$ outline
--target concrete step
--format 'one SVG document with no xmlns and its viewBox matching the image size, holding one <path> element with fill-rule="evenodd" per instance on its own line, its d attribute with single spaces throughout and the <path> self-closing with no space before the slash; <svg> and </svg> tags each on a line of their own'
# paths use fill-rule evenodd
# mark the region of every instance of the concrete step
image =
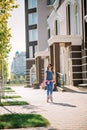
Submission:
<svg viewBox="0 0 87 130">
<path fill-rule="evenodd" d="M 87 87 L 87 84 L 80 84 L 77 86 L 82 87 Z"/>
<path fill-rule="evenodd" d="M 71 86 L 65 85 L 64 88 L 66 91 L 75 92 L 87 92 L 87 87 L 81 87 Z"/>
<path fill-rule="evenodd" d="M 58 91 L 61 92 L 87 92 L 87 87 L 78 87 L 74 86 L 66 85 L 63 87 L 59 87 L 57 86 Z"/>
<path fill-rule="evenodd" d="M 79 91 L 79 89 L 77 87 L 73 86 L 64 86 L 64 88 L 66 91 L 73 92 Z"/>
<path fill-rule="evenodd" d="M 61 92 L 67 91 L 65 87 L 58 87 L 57 85 L 57 89 L 60 93 Z"/>
</svg>

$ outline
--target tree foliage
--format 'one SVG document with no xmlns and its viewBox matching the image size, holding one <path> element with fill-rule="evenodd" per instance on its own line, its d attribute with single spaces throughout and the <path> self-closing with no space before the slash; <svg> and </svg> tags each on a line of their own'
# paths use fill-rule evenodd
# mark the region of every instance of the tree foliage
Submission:
<svg viewBox="0 0 87 130">
<path fill-rule="evenodd" d="M 6 66 L 7 66 L 6 60 L 7 61 L 6 59 L 8 55 L 8 53 L 9 53 L 11 48 L 10 41 L 11 35 L 10 30 L 11 30 L 8 26 L 8 20 L 11 15 L 11 12 L 13 9 L 18 7 L 19 6 L 15 4 L 15 0 L 0 0 L 0 61 L 4 61 L 5 65 Z M 5 73 L 7 73 L 6 70 Z M 8 74 L 3 74 L 6 75 Z M 4 67 L 6 68 L 8 67 Z"/>
</svg>

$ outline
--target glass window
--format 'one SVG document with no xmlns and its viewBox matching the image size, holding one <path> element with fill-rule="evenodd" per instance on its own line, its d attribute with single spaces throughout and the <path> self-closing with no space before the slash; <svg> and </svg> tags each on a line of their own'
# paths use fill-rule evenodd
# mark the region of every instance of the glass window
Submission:
<svg viewBox="0 0 87 130">
<path fill-rule="evenodd" d="M 37 0 L 28 0 L 28 9 L 35 8 L 37 7 Z"/>
<path fill-rule="evenodd" d="M 28 25 L 38 24 L 37 23 L 37 13 L 32 13 L 28 14 Z"/>
<path fill-rule="evenodd" d="M 55 35 L 58 35 L 58 24 L 56 19 L 55 24 Z"/>
<path fill-rule="evenodd" d="M 29 46 L 29 58 L 33 58 L 33 46 Z"/>
<path fill-rule="evenodd" d="M 37 41 L 38 37 L 37 36 L 37 29 L 32 29 L 34 30 L 29 30 L 29 41 Z"/>
<path fill-rule="evenodd" d="M 48 29 L 48 40 L 50 37 L 50 29 Z"/>
<path fill-rule="evenodd" d="M 35 49 L 35 54 L 38 50 L 38 46 L 36 44 Z"/>
<path fill-rule="evenodd" d="M 75 14 L 76 26 L 76 34 L 79 34 L 79 19 L 78 8 L 76 4 L 75 9 Z"/>
<path fill-rule="evenodd" d="M 71 23 L 70 12 L 71 8 L 69 3 L 66 7 L 66 18 L 67 30 L 67 35 L 71 35 Z"/>
</svg>

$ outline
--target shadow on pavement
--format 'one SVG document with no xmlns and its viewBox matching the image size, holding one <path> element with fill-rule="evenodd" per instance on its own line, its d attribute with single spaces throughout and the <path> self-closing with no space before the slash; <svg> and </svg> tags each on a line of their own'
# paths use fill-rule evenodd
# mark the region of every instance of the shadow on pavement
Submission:
<svg viewBox="0 0 87 130">
<path fill-rule="evenodd" d="M 38 107 L 37 106 L 31 105 L 24 105 L 23 108 L 29 109 L 33 109 Z"/>
<path fill-rule="evenodd" d="M 33 127 L 29 128 L 24 128 L 12 129 L 10 130 L 57 130 L 59 129 L 53 128 L 41 127 Z M 4 130 L 8 130 L 10 129 L 6 129 Z M 1 129 L 0 128 L 0 130 L 1 130 Z"/>
<path fill-rule="evenodd" d="M 30 130 L 59 130 L 55 128 L 50 128 L 44 127 L 40 128 L 42 127 L 38 128 L 40 127 L 33 129 Z"/>
<path fill-rule="evenodd" d="M 9 109 L 4 106 L 1 106 L 1 107 L 12 114 L 15 113 L 9 110 Z"/>
<path fill-rule="evenodd" d="M 54 105 L 58 105 L 66 107 L 78 107 L 75 105 L 73 105 L 65 103 L 59 103 L 53 102 Z"/>
<path fill-rule="evenodd" d="M 87 94 L 87 92 L 80 92 L 74 91 L 71 93 L 76 93 L 83 94 Z"/>
</svg>

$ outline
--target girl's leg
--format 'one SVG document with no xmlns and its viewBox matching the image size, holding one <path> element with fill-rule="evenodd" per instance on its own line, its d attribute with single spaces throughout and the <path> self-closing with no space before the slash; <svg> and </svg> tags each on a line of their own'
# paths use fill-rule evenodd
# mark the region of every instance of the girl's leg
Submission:
<svg viewBox="0 0 87 130">
<path fill-rule="evenodd" d="M 47 102 L 49 102 L 49 87 L 48 83 L 46 87 L 47 91 Z"/>
<path fill-rule="evenodd" d="M 53 83 L 51 81 L 50 86 L 50 99 L 52 103 L 53 101 L 53 96 L 52 98 L 53 88 Z"/>
</svg>

